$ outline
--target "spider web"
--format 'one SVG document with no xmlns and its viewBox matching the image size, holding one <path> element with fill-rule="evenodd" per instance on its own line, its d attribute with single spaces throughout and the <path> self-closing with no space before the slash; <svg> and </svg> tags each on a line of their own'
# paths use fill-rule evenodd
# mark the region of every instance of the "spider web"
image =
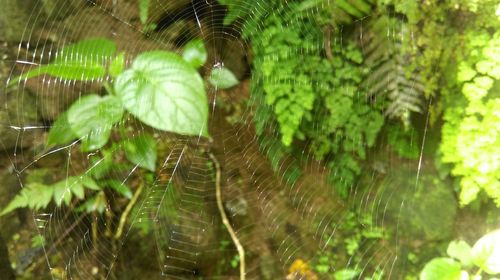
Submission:
<svg viewBox="0 0 500 280">
<path fill-rule="evenodd" d="M 221 163 L 223 200 L 232 224 L 246 251 L 246 279 L 298 279 L 314 279 L 300 274 L 290 276 L 290 268 L 294 262 L 316 263 L 320 257 L 335 254 L 345 256 L 327 264 L 329 270 L 353 269 L 359 271 L 357 278 L 372 276 L 375 267 L 384 272 L 385 279 L 401 279 L 408 261 L 404 251 L 407 241 L 399 232 L 406 224 L 394 213 L 385 215 L 390 207 L 409 212 L 416 207 L 411 201 L 427 163 L 423 157 L 425 135 L 415 143 L 420 155 L 417 161 L 401 161 L 385 147 L 376 147 L 371 153 L 387 158 L 385 162 L 365 167 L 359 185 L 352 188 L 346 200 L 339 199 L 327 178 L 332 170 L 305 148 L 302 152 L 300 162 L 301 175 L 295 181 L 284 175 L 294 170 L 296 160 L 289 156 L 279 159 L 278 169 L 273 173 L 272 158 L 266 157 L 272 147 L 259 144 L 252 119 L 259 104 L 257 100 L 251 100 L 228 122 L 228 112 L 224 105 L 227 100 L 249 98 L 248 72 L 239 76 L 242 83 L 235 89 L 225 91 L 214 89 L 209 90 L 211 142 L 205 139 L 193 139 L 155 131 L 155 139 L 165 148 L 159 153 L 162 164 L 140 194 L 120 237 L 115 239 L 113 230 L 119 226 L 119 217 L 113 216 L 114 207 L 127 204 L 125 198 L 112 192 L 106 192 L 106 208 L 102 214 L 72 211 L 52 205 L 44 210 L 32 212 L 31 235 L 43 235 L 43 245 L 35 252 L 30 264 L 46 274 L 35 277 L 58 279 L 237 279 L 237 269 L 228 265 L 238 255 L 222 223 L 216 205 L 214 168 L 206 151 L 211 150 Z M 47 19 L 42 0 L 33 7 L 20 43 L 15 49 L 10 76 L 25 72 L 33 66 L 47 63 L 67 44 L 86 38 L 103 37 L 116 41 L 119 50 L 126 50 L 129 60 L 144 50 L 178 48 L 194 38 L 202 38 L 209 51 L 209 62 L 200 72 L 207 73 L 219 65 L 238 67 L 232 60 L 236 51 L 243 52 L 242 57 L 250 57 L 249 46 L 239 36 L 240 31 L 233 27 L 222 27 L 225 8 L 211 1 L 193 1 L 180 5 L 175 1 L 150 0 L 155 8 L 149 14 L 158 23 L 157 32 L 144 33 L 137 24 L 135 1 L 63 1 L 53 8 Z M 44 76 L 23 81 L 16 90 L 4 88 L 14 102 L 5 102 L 5 107 L 12 112 L 2 123 L 15 136 L 14 147 L 3 145 L 20 187 L 24 187 L 27 178 L 41 168 L 48 169 L 51 180 L 68 178 L 76 174 L 85 174 L 103 164 L 108 155 L 104 155 L 97 161 L 92 161 L 95 155 L 82 154 L 79 150 L 79 141 L 47 151 L 44 140 L 57 115 L 82 95 L 100 90 L 103 80 L 83 83 Z M 347 224 L 354 222 L 367 232 L 386 227 L 393 229 L 392 238 L 374 241 L 363 238 L 350 256 L 345 251 L 344 241 L 354 238 L 341 232 Z M 141 172 L 137 166 L 114 166 L 111 171 L 111 178 L 130 185 L 136 192 Z M 394 185 L 408 183 L 392 177 L 392 168 L 405 166 L 413 184 L 407 185 L 397 194 L 394 187 L 379 191 L 376 184 L 384 180 Z M 151 130 L 135 120 L 124 121 L 135 133 Z M 265 130 L 279 138 L 279 128 L 271 123 Z M 169 33 L 168 27 L 180 23 L 185 27 L 175 34 Z M 26 115 L 29 105 L 37 110 L 36 117 Z M 224 259 L 225 267 L 216 267 Z M 260 25 L 253 32 L 260 33 Z M 321 48 L 324 42 L 315 42 Z M 301 56 L 300 49 L 293 54 Z"/>
</svg>

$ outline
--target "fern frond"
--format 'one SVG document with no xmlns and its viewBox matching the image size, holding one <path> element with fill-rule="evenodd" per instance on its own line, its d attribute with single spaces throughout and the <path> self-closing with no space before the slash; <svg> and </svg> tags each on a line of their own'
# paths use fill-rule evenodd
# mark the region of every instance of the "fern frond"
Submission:
<svg viewBox="0 0 500 280">
<path fill-rule="evenodd" d="M 392 118 L 401 118 L 404 122 L 410 112 L 416 112 L 421 113 L 423 110 L 422 100 L 424 95 L 424 87 L 417 72 L 410 72 L 407 66 L 411 64 L 411 56 L 405 53 L 404 40 L 406 35 L 405 24 L 397 19 L 387 16 L 383 16 L 373 21 L 370 25 L 370 29 L 361 43 L 364 47 L 365 63 L 370 70 L 368 77 L 363 83 L 363 87 L 367 89 L 368 98 L 386 98 L 389 102 L 385 111 L 385 115 Z"/>
</svg>

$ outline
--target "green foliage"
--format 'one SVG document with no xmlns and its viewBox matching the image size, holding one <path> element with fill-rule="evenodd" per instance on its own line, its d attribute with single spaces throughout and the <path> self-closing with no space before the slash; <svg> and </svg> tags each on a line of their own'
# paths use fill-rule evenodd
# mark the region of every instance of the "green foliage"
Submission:
<svg viewBox="0 0 500 280">
<path fill-rule="evenodd" d="M 500 74 L 500 32 L 496 32 L 492 37 L 485 32 L 468 34 L 468 44 L 470 48 L 468 59 L 460 63 L 457 74 L 457 81 L 462 84 L 461 92 L 451 100 L 444 114 L 445 123 L 442 129 L 442 142 L 440 148 L 443 162 L 454 164 L 451 173 L 460 178 L 460 203 L 465 206 L 475 199 L 482 189 L 500 207 L 500 161 L 498 157 L 500 153 L 500 117 L 497 113 L 500 109 L 500 88 L 499 84 Z"/>
<path fill-rule="evenodd" d="M 206 49 L 205 49 L 203 41 L 199 39 L 189 41 L 186 45 L 182 54 L 183 59 L 190 64 L 193 68 L 197 68 L 202 66 L 205 64 L 208 55 Z"/>
<path fill-rule="evenodd" d="M 329 277 L 333 279 L 353 279 L 361 273 L 361 268 L 357 266 L 347 268 L 342 262 L 341 255 L 337 252 L 346 252 L 349 259 L 347 264 L 353 263 L 358 264 L 363 263 L 363 256 L 367 252 L 358 249 L 362 246 L 368 249 L 375 241 L 386 239 L 387 235 L 383 228 L 374 225 L 371 215 L 359 214 L 349 210 L 342 218 L 334 228 L 328 228 L 336 234 L 329 236 L 327 233 L 323 250 L 319 251 L 311 264 L 317 272 L 325 278 Z M 373 274 L 371 278 L 364 279 L 382 279 L 383 271 L 378 268 L 373 268 Z M 366 274 L 371 272 L 364 272 Z"/>
<path fill-rule="evenodd" d="M 400 157 L 411 159 L 418 159 L 420 155 L 420 147 L 418 141 L 421 140 L 417 137 L 419 133 L 414 129 L 409 127 L 405 127 L 399 124 L 395 124 L 387 127 L 387 139 L 390 146 L 397 152 Z"/>
<path fill-rule="evenodd" d="M 91 151 L 96 150 L 104 146 L 108 141 L 113 125 L 121 120 L 123 113 L 123 108 L 118 98 L 110 95 L 104 97 L 94 94 L 87 94 L 71 105 L 67 112 L 67 121 L 74 135 L 82 140 L 82 151 Z"/>
<path fill-rule="evenodd" d="M 210 84 L 216 88 L 217 89 L 225 89 L 230 88 L 238 84 L 239 82 L 233 73 L 228 69 L 224 67 L 217 67 L 212 70 L 208 80 Z"/>
<path fill-rule="evenodd" d="M 427 263 L 420 275 L 420 280 L 460 280 L 461 270 L 460 263 L 452 259 L 448 258 L 436 258 L 431 261 Z"/>
<path fill-rule="evenodd" d="M 194 67 L 198 67 L 206 61 L 206 51 L 200 41 L 189 43 L 185 52 L 185 60 L 175 53 L 161 51 L 144 52 L 135 58 L 130 68 L 124 70 L 125 54 L 121 53 L 115 56 L 116 48 L 114 42 L 103 39 L 88 39 L 66 47 L 52 63 L 29 71 L 14 79 L 11 83 L 43 74 L 49 74 L 59 78 L 84 81 L 93 78 L 105 78 L 106 73 L 115 78 L 113 87 L 107 83 L 103 85 L 109 94 L 102 96 L 90 92 L 73 103 L 54 123 L 48 134 L 47 146 L 66 145 L 77 137 L 81 142 L 81 152 L 97 151 L 90 158 L 91 166 L 84 175 L 72 176 L 50 185 L 37 182 L 28 183 L 0 214 L 3 215 L 17 208 L 26 207 L 37 210 L 47 207 L 53 201 L 57 207 L 64 205 L 69 206 L 73 198 L 83 202 L 74 209 L 78 211 L 95 211 L 102 213 L 107 205 L 106 195 L 103 189 L 108 188 L 129 199 L 133 196 L 132 190 L 122 182 L 107 178 L 111 169 L 118 170 L 124 165 L 114 161 L 115 154 L 122 151 L 130 162 L 149 171 L 155 171 L 157 154 L 155 138 L 145 132 L 129 139 L 124 120 L 125 112 L 129 113 L 144 123 L 154 128 L 184 135 L 199 135 L 208 136 L 208 104 L 203 81 Z M 108 144 L 110 137 L 119 123 L 121 136 L 125 140 Z"/>
<path fill-rule="evenodd" d="M 143 26 L 142 31 L 145 33 L 149 33 L 154 30 L 157 26 L 155 23 L 148 23 L 150 0 L 139 0 L 139 15 L 140 21 Z"/>
<path fill-rule="evenodd" d="M 77 176 L 71 176 L 64 180 L 55 183 L 51 185 L 47 185 L 37 182 L 32 182 L 26 185 L 21 191 L 2 211 L 0 215 L 4 215 L 18 208 L 27 207 L 31 209 L 38 210 L 47 207 L 52 200 L 57 206 L 65 205 L 68 206 L 70 203 L 73 195 L 80 199 L 84 199 L 84 190 L 87 189 L 94 190 L 99 189 L 92 178 L 85 176 L 75 177 Z"/>
<path fill-rule="evenodd" d="M 462 265 L 466 267 L 470 266 L 472 262 L 471 255 L 471 249 L 470 245 L 466 242 L 462 240 L 458 240 L 460 241 L 451 241 L 447 249 L 447 254 L 451 257 L 459 261 Z"/>
<path fill-rule="evenodd" d="M 334 273 L 334 279 L 337 280 L 349 280 L 354 279 L 359 275 L 360 271 L 351 269 L 343 269 Z"/>
<path fill-rule="evenodd" d="M 422 99 L 424 88 L 420 80 L 419 75 L 406 66 L 411 63 L 412 59 L 408 44 L 409 38 L 409 30 L 405 23 L 392 16 L 382 15 L 374 19 L 369 25 L 369 31 L 364 37 L 363 43 L 366 59 L 365 64 L 370 68 L 370 72 L 363 84 L 368 90 L 368 95 L 376 98 L 387 99 L 389 103 L 386 107 L 385 115 L 401 119 L 407 125 L 410 112 L 422 112 Z"/>
<path fill-rule="evenodd" d="M 125 140 L 123 145 L 126 157 L 131 162 L 150 171 L 154 172 L 156 168 L 157 148 L 156 142 L 154 138 L 148 134 L 142 134 L 137 136 L 130 139 Z"/>
<path fill-rule="evenodd" d="M 314 44 L 320 34 L 316 32 L 308 32 L 317 29 L 310 23 L 306 21 L 298 21 L 300 16 L 282 12 L 286 14 L 274 13 L 264 20 L 265 29 L 251 37 L 254 53 L 253 70 L 253 82 L 256 83 L 252 94 L 258 94 L 261 88 L 264 94 L 263 100 L 272 112 L 278 124 L 282 143 L 286 146 L 291 145 L 293 138 L 300 134 L 299 127 L 303 118 L 310 118 L 315 99 L 315 94 L 313 88 L 313 77 L 311 72 L 320 61 L 319 50 Z M 268 120 L 260 115 L 256 115 L 256 121 L 266 123 Z M 290 22 L 296 25 L 284 27 Z M 306 53 L 299 53 L 303 50 L 311 50 Z"/>
<path fill-rule="evenodd" d="M 256 108 L 255 119 L 257 133 L 264 138 L 269 137 L 267 128 L 278 127 L 282 148 L 270 149 L 268 154 L 272 162 L 280 162 L 274 156 L 278 150 L 280 155 L 289 152 L 293 153 L 292 143 L 297 140 L 305 140 L 310 142 L 310 148 L 318 159 L 326 159 L 332 170 L 332 178 L 340 194 L 345 197 L 350 187 L 361 170 L 360 161 L 366 157 L 366 148 L 373 146 L 384 121 L 377 104 L 369 104 L 365 98 L 367 94 L 361 86 L 367 70 L 363 65 L 363 55 L 352 40 L 346 39 L 344 43 L 336 39 L 331 45 L 331 50 L 325 50 L 323 27 L 317 22 L 326 22 L 312 17 L 308 10 L 316 7 L 324 20 L 332 13 L 341 13 L 345 10 L 346 20 L 365 15 L 372 7 L 363 1 L 339 1 L 331 5 L 318 1 L 308 1 L 301 3 L 290 2 L 286 4 L 267 2 L 261 7 L 247 10 L 246 4 L 232 1 L 221 1 L 229 7 L 228 23 L 237 18 L 245 19 L 242 25 L 242 35 L 252 42 L 253 58 L 252 87 L 252 100 L 260 106 Z M 333 57 L 325 57 L 325 53 L 331 53 Z M 265 144 L 270 141 L 260 141 Z"/>
<path fill-rule="evenodd" d="M 439 280 L 443 279 L 456 280 L 464 280 L 469 279 L 469 272 L 471 272 L 472 263 L 476 269 L 473 279 L 481 279 L 481 272 L 491 275 L 500 274 L 500 230 L 495 230 L 485 235 L 478 240 L 472 248 L 464 241 L 453 241 L 449 244 L 447 252 L 451 258 L 441 257 L 435 258 L 427 263 L 420 274 L 420 280 Z"/>
<path fill-rule="evenodd" d="M 114 84 L 114 89 L 126 110 L 146 124 L 157 129 L 163 130 L 186 135 L 199 135 L 208 136 L 208 103 L 203 81 L 197 71 L 189 64 L 176 54 L 164 51 L 151 51 L 139 55 L 133 62 L 130 69 L 126 70 L 118 76 Z"/>
<path fill-rule="evenodd" d="M 11 80 L 8 84 L 13 85 L 22 80 L 31 78 L 46 74 L 63 79 L 84 81 L 93 80 L 105 77 L 106 73 L 105 64 L 112 59 L 116 51 L 116 45 L 111 41 L 104 39 L 87 39 L 71 45 L 64 47 L 61 51 L 56 53 L 54 61 L 47 65 L 42 65 L 19 76 Z"/>
<path fill-rule="evenodd" d="M 473 263 L 482 270 L 488 274 L 492 275 L 500 273 L 500 230 L 496 230 L 485 235 L 478 240 L 473 247 L 471 251 L 471 258 Z"/>
</svg>

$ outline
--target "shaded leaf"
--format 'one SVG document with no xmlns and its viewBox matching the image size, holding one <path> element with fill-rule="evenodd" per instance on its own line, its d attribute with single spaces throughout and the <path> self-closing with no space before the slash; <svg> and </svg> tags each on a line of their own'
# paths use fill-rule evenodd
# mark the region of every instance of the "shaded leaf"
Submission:
<svg viewBox="0 0 500 280">
<path fill-rule="evenodd" d="M 198 68 L 204 65 L 207 59 L 207 52 L 204 45 L 203 41 L 199 39 L 195 40 L 193 40 L 188 43 L 184 48 L 184 50 L 182 56 L 185 61 L 189 63 L 192 67 L 197 68 Z"/>
<path fill-rule="evenodd" d="M 155 139 L 151 135 L 147 134 L 142 134 L 124 142 L 124 148 L 125 154 L 128 160 L 137 165 L 151 171 L 155 171 L 156 166 L 157 152 L 157 148 Z"/>
<path fill-rule="evenodd" d="M 108 180 L 104 183 L 108 186 L 114 190 L 118 193 L 125 197 L 129 199 L 131 199 L 133 195 L 132 191 L 128 188 L 128 186 L 121 182 L 117 180 Z"/>
<path fill-rule="evenodd" d="M 83 143 L 82 147 L 84 151 L 91 151 L 100 148 L 105 145 L 110 135 L 112 126 L 121 119 L 123 113 L 123 109 L 120 103 L 120 100 L 113 96 L 109 96 L 101 97 L 95 94 L 90 94 L 83 97 L 72 105 L 68 111 L 68 122 L 76 136 L 81 138 Z"/>
<path fill-rule="evenodd" d="M 106 208 L 106 204 L 105 197 L 103 192 L 101 192 L 96 195 L 88 199 L 82 204 L 77 208 L 77 211 L 84 211 L 88 213 L 91 213 L 96 211 L 99 213 L 103 213 L 105 208 Z"/>
<path fill-rule="evenodd" d="M 149 0 L 139 0 L 139 15 L 141 23 L 144 24 L 147 22 L 149 10 Z"/>
<path fill-rule="evenodd" d="M 72 130 L 68 122 L 67 116 L 67 112 L 63 112 L 52 125 L 49 131 L 48 135 L 47 144 L 48 146 L 57 145 L 64 145 L 68 144 L 77 137 Z"/>
<path fill-rule="evenodd" d="M 219 89 L 226 89 L 234 86 L 238 84 L 239 82 L 233 73 L 228 69 L 224 67 L 218 67 L 213 69 L 208 80 L 212 86 L 213 86 Z"/>
</svg>

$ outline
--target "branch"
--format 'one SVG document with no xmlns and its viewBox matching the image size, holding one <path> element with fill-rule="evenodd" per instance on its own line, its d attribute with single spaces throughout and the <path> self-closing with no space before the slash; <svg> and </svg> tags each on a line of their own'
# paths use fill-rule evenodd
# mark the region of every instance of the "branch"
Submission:
<svg viewBox="0 0 500 280">
<path fill-rule="evenodd" d="M 121 237 L 123 230 L 124 227 L 130 213 L 130 212 L 137 201 L 144 187 L 144 183 L 141 182 L 138 189 L 136 191 L 134 195 L 126 207 L 120 218 L 119 226 L 118 227 L 114 237 L 117 240 Z"/>
<path fill-rule="evenodd" d="M 239 257 L 240 265 L 240 280 L 245 280 L 245 251 L 238 238 L 226 215 L 223 204 L 221 194 L 221 185 L 220 187 L 221 176 L 220 165 L 213 153 L 209 152 L 210 159 L 212 160 L 216 169 L 216 199 L 218 208 L 222 221 L 231 237 L 232 240 L 237 249 Z"/>
</svg>

